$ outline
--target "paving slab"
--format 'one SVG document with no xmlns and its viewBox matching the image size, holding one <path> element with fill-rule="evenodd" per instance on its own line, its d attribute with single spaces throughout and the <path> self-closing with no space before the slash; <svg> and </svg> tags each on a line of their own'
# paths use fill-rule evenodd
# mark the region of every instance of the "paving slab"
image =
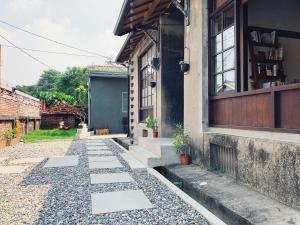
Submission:
<svg viewBox="0 0 300 225">
<path fill-rule="evenodd" d="M 89 168 L 92 169 L 96 169 L 113 168 L 119 168 L 123 167 L 123 166 L 115 156 L 97 156 L 99 157 L 93 156 L 95 157 L 88 157 L 89 163 Z"/>
<path fill-rule="evenodd" d="M 104 143 L 98 142 L 100 143 L 86 143 L 86 145 L 90 147 L 93 146 L 106 146 L 106 144 Z"/>
<path fill-rule="evenodd" d="M 88 145 L 87 150 L 109 150 L 109 147 L 107 146 L 89 146 Z"/>
<path fill-rule="evenodd" d="M 8 159 L 10 157 L 0 157 L 0 163 Z"/>
<path fill-rule="evenodd" d="M 91 184 L 98 184 L 113 183 L 130 182 L 134 182 L 134 180 L 130 175 L 130 174 L 125 172 L 123 173 L 115 173 L 97 174 L 91 174 L 90 176 L 91 180 Z"/>
<path fill-rule="evenodd" d="M 15 159 L 9 162 L 9 164 L 23 164 L 38 163 L 42 162 L 45 158 L 18 158 L 20 159 Z"/>
<path fill-rule="evenodd" d="M 55 157 L 49 158 L 49 159 L 44 166 L 45 168 L 54 167 L 66 167 L 77 166 L 78 164 L 78 156 L 76 155 L 71 156 Z"/>
<path fill-rule="evenodd" d="M 134 190 L 130 191 L 121 191 L 101 193 L 93 193 L 91 194 L 92 204 L 92 214 L 96 214 L 109 213 L 123 211 L 152 208 L 154 207 L 152 204 L 144 194 L 143 191 L 139 190 Z"/>
<path fill-rule="evenodd" d="M 106 150 L 95 150 L 91 151 L 88 151 L 88 155 L 103 155 L 101 154 L 110 155 L 114 154 L 110 151 Z"/>
<path fill-rule="evenodd" d="M 30 166 L 0 166 L 0 174 L 18 174 L 23 172 Z"/>
</svg>

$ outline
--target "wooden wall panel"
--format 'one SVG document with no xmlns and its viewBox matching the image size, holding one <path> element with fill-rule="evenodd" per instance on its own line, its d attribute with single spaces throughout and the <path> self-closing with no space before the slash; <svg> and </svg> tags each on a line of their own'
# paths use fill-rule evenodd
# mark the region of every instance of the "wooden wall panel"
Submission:
<svg viewBox="0 0 300 225">
<path fill-rule="evenodd" d="M 264 93 L 262 94 L 251 95 L 245 96 L 240 96 L 228 98 L 215 99 L 211 100 L 210 115 L 212 125 L 230 126 L 243 127 L 253 127 L 272 128 L 272 110 L 270 102 L 271 98 L 271 93 Z"/>
<path fill-rule="evenodd" d="M 287 129 L 299 129 L 300 127 L 300 91 L 299 89 L 295 89 L 293 90 L 289 90 L 280 92 L 278 96 L 277 104 L 278 104 L 277 108 L 278 114 L 279 124 L 280 128 Z"/>
</svg>

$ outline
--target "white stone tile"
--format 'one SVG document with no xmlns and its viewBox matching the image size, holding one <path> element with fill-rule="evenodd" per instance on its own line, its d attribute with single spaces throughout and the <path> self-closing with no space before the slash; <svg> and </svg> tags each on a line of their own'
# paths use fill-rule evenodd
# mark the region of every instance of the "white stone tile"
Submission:
<svg viewBox="0 0 300 225">
<path fill-rule="evenodd" d="M 56 157 L 50 158 L 49 159 L 44 166 L 45 167 L 64 167 L 77 166 L 78 164 L 78 156 L 76 155 L 73 155 L 71 156 Z"/>
<path fill-rule="evenodd" d="M 123 153 L 119 155 L 128 163 L 128 164 L 132 169 L 145 168 L 146 168 L 142 163 L 132 157 L 127 153 Z"/>
<path fill-rule="evenodd" d="M 123 166 L 115 156 L 97 156 L 99 157 L 93 156 L 95 157 L 88 157 L 89 163 L 89 168 L 91 169 L 95 169 L 112 168 L 119 168 L 123 167 Z"/>
<path fill-rule="evenodd" d="M 45 158 L 18 158 L 20 159 L 15 159 L 9 162 L 9 164 L 27 164 L 34 163 L 38 163 L 42 162 Z"/>
<path fill-rule="evenodd" d="M 21 173 L 25 171 L 29 166 L 0 166 L 0 174 L 10 174 Z"/>
<path fill-rule="evenodd" d="M 110 155 L 114 154 L 110 151 L 106 150 L 95 150 L 93 151 L 88 151 L 88 155 L 101 155 L 102 154 Z"/>
<path fill-rule="evenodd" d="M 88 147 L 95 146 L 106 146 L 106 144 L 104 143 L 88 143 L 86 144 Z"/>
<path fill-rule="evenodd" d="M 0 157 L 0 163 L 8 159 L 10 157 Z"/>
<path fill-rule="evenodd" d="M 109 150 L 109 147 L 105 146 L 89 146 L 88 145 L 87 150 Z"/>
<path fill-rule="evenodd" d="M 93 193 L 91 194 L 92 204 L 92 214 L 98 214 L 116 212 L 123 211 L 141 209 L 152 208 L 154 207 L 148 199 L 141 190 L 135 190 L 131 191 L 121 191 L 115 192 L 97 193 Z"/>
<path fill-rule="evenodd" d="M 91 180 L 91 184 L 95 184 L 110 183 L 128 182 L 134 182 L 134 180 L 130 175 L 130 174 L 125 172 L 123 173 L 115 173 L 97 174 L 91 174 L 90 176 Z"/>
</svg>

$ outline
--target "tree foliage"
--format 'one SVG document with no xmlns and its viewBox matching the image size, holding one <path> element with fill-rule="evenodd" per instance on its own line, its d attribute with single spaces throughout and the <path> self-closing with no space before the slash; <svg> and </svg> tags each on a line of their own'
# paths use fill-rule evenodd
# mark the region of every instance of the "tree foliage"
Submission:
<svg viewBox="0 0 300 225">
<path fill-rule="evenodd" d="M 41 75 L 39 80 L 36 85 L 28 86 L 17 86 L 16 89 L 34 96 L 40 99 L 44 99 L 47 106 L 51 105 L 55 105 L 63 103 L 67 103 L 80 106 L 87 107 L 88 86 L 87 85 L 88 80 L 87 75 L 88 71 L 87 68 L 72 67 L 68 67 L 65 72 L 60 72 L 52 69 L 44 71 Z"/>
</svg>

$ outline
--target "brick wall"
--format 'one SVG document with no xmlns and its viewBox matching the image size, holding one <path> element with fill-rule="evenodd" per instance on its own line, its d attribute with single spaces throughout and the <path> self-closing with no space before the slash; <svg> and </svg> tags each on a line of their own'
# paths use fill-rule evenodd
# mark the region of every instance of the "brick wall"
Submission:
<svg viewBox="0 0 300 225">
<path fill-rule="evenodd" d="M 10 88 L 2 85 L 0 88 L 0 132 L 5 132 L 8 128 L 13 128 L 17 119 L 20 120 L 22 128 L 22 135 L 35 129 L 39 129 L 40 124 L 39 119 L 40 121 L 40 101 L 33 97 L 18 91 L 14 91 Z M 36 126 L 33 125 L 36 123 Z"/>
<path fill-rule="evenodd" d="M 19 117 L 40 117 L 40 104 L 39 100 L 32 97 L 23 93 L 18 91 L 14 91 L 9 88 L 0 86 L 0 116 Z"/>
</svg>

